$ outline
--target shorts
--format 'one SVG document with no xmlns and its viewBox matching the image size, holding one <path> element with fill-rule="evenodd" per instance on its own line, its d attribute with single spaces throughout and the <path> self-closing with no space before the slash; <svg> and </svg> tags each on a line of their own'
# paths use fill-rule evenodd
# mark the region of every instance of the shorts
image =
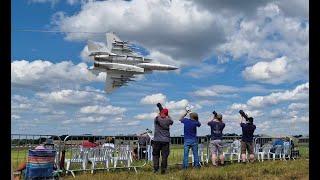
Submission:
<svg viewBox="0 0 320 180">
<path fill-rule="evenodd" d="M 211 154 L 215 154 L 217 155 L 222 153 L 223 149 L 223 144 L 221 140 L 217 139 L 218 140 L 211 140 L 209 146 L 211 153 Z"/>
<path fill-rule="evenodd" d="M 247 142 L 241 141 L 241 154 L 246 154 L 246 149 L 248 152 L 248 154 L 254 154 L 254 151 L 253 142 Z"/>
</svg>

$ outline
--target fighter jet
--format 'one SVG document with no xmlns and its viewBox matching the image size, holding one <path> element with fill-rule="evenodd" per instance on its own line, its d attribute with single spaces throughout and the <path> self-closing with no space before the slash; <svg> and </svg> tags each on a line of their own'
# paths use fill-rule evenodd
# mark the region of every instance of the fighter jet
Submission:
<svg viewBox="0 0 320 180">
<path fill-rule="evenodd" d="M 130 81 L 134 81 L 135 75 L 140 74 L 150 73 L 155 70 L 165 71 L 170 70 L 174 70 L 178 69 L 178 67 L 170 65 L 155 63 L 152 62 L 152 59 L 146 58 L 137 54 L 133 50 L 133 48 L 129 42 L 120 40 L 114 33 L 106 33 L 106 46 L 92 41 L 88 41 L 88 49 L 90 53 L 89 56 L 93 57 L 94 65 L 89 70 L 95 74 L 99 74 L 101 72 L 107 72 L 106 82 L 106 86 L 105 91 L 108 94 L 112 92 L 116 89 L 124 85 Z"/>
</svg>

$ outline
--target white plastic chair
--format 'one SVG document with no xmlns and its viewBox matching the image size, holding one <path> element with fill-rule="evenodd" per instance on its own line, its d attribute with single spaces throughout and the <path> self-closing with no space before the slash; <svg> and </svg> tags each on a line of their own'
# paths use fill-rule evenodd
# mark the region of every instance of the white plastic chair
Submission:
<svg viewBox="0 0 320 180">
<path fill-rule="evenodd" d="M 227 149 L 227 151 L 224 151 L 223 154 L 225 156 L 230 156 L 230 161 L 233 162 L 233 156 L 236 156 L 237 157 L 237 161 L 240 162 L 241 158 L 241 146 L 238 145 L 233 143 L 228 144 L 226 145 Z"/>
<path fill-rule="evenodd" d="M 288 157 L 290 161 L 291 157 L 291 147 L 290 142 L 284 142 L 282 156 L 283 160 L 286 160 L 286 157 Z"/>
<path fill-rule="evenodd" d="M 82 169 L 85 170 L 86 168 L 87 163 L 88 159 L 88 150 L 90 149 L 79 147 L 75 147 L 77 148 L 71 148 L 70 151 L 71 155 L 71 159 L 66 159 L 65 161 L 67 164 L 67 168 L 66 166 L 67 173 L 70 169 L 70 165 L 73 163 L 78 163 L 82 164 Z M 72 175 L 74 176 L 73 172 L 71 170 Z"/>
<path fill-rule="evenodd" d="M 279 158 L 280 160 L 281 158 L 283 147 L 282 145 L 276 145 L 274 154 L 273 152 L 269 152 L 269 154 L 271 154 L 273 159 L 274 161 L 277 155 Z"/>
<path fill-rule="evenodd" d="M 261 160 L 263 163 L 265 155 L 267 155 L 268 159 L 270 159 L 270 151 L 272 147 L 272 145 L 270 144 L 266 144 L 264 145 L 263 145 L 261 149 L 262 149 L 262 152 L 258 152 L 258 161 L 259 161 Z"/>
<path fill-rule="evenodd" d="M 152 157 L 153 157 L 152 154 L 153 149 L 151 145 L 147 145 L 147 153 L 148 161 L 152 161 L 153 160 Z"/>
<path fill-rule="evenodd" d="M 114 163 L 114 168 L 117 167 L 118 161 L 122 162 L 121 163 L 125 162 L 127 167 L 130 169 L 131 163 L 133 162 L 132 157 L 132 152 L 130 150 L 129 145 L 121 145 L 117 148 L 116 155 L 117 156 L 113 157 Z M 134 168 L 137 173 L 135 166 Z"/>
<path fill-rule="evenodd" d="M 202 144 L 198 144 L 198 152 L 200 167 L 203 163 L 204 165 L 204 162 L 208 163 L 208 157 L 207 153 L 204 152 L 204 145 Z M 189 153 L 189 157 L 191 157 L 192 161 L 192 165 L 194 165 L 194 158 L 192 150 L 190 150 Z M 206 159 L 203 157 L 206 156 Z"/>
<path fill-rule="evenodd" d="M 89 151 L 88 159 L 92 164 L 91 168 L 91 172 L 92 174 L 94 170 L 96 165 L 99 163 L 104 163 L 104 164 L 107 169 L 108 172 L 109 170 L 109 164 L 110 160 L 111 162 L 113 161 L 112 157 L 113 151 L 114 153 L 114 148 L 110 147 L 103 147 L 101 148 L 94 148 Z"/>
</svg>

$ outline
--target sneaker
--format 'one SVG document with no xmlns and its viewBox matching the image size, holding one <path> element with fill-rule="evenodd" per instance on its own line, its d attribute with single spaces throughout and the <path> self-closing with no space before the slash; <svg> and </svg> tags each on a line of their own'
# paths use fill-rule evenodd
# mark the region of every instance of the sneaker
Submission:
<svg viewBox="0 0 320 180">
<path fill-rule="evenodd" d="M 161 174 L 165 174 L 167 172 L 165 170 L 161 170 Z"/>
<path fill-rule="evenodd" d="M 153 170 L 153 173 L 158 173 L 158 170 Z"/>
</svg>

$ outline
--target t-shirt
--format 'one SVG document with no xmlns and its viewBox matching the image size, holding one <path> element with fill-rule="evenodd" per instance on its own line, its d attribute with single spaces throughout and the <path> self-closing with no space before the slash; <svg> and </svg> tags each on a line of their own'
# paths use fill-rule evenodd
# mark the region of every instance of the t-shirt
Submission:
<svg viewBox="0 0 320 180">
<path fill-rule="evenodd" d="M 253 134 L 256 128 L 257 127 L 253 124 L 249 123 L 240 123 L 240 125 L 242 128 L 242 141 L 247 142 L 252 142 L 253 140 Z"/>
<path fill-rule="evenodd" d="M 155 141 L 166 142 L 170 142 L 170 133 L 169 128 L 173 123 L 173 122 L 170 117 L 161 118 L 160 116 L 157 116 L 154 121 L 154 123 L 155 131 L 153 140 Z"/>
<path fill-rule="evenodd" d="M 184 139 L 187 140 L 185 139 L 192 140 L 196 140 L 197 138 L 197 127 L 200 127 L 201 125 L 202 124 L 198 121 L 189 119 L 190 118 L 185 118 L 181 120 L 181 123 L 185 124 L 184 125 Z"/>
<path fill-rule="evenodd" d="M 87 140 L 84 140 L 82 143 L 82 147 L 87 148 L 92 148 L 98 146 L 98 145 L 94 143 Z"/>
<path fill-rule="evenodd" d="M 222 132 L 225 126 L 225 123 L 221 122 L 214 121 L 210 121 L 209 123 L 208 121 L 208 124 L 211 128 L 211 140 L 215 140 L 218 139 L 222 140 L 222 134 L 223 136 Z"/>
</svg>

